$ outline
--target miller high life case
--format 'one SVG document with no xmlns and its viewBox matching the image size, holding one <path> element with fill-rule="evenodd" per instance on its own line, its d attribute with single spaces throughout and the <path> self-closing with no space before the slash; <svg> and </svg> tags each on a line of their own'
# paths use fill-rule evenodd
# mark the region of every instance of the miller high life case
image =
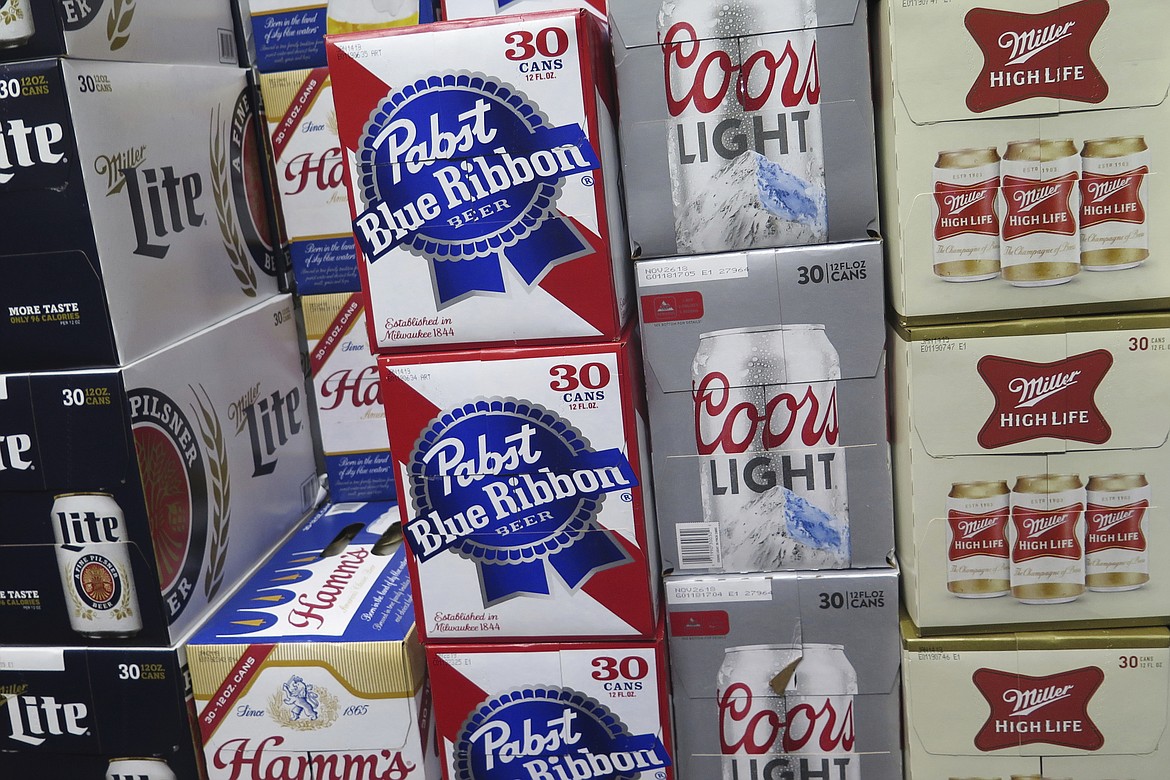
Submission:
<svg viewBox="0 0 1170 780">
<path fill-rule="evenodd" d="M 883 174 L 883 233 L 889 245 L 892 305 L 901 318 L 918 323 L 1001 319 L 1038 314 L 1086 313 L 1165 308 L 1170 297 L 1170 276 L 1165 272 L 1166 214 L 1170 184 L 1162 174 L 1168 143 L 1170 60 L 1158 32 L 1165 23 L 1165 6 L 1158 0 L 1066 0 L 1062 2 L 957 0 L 949 3 L 881 3 L 876 31 L 880 151 Z"/>
<path fill-rule="evenodd" d="M 893 545 L 889 452 L 887 441 L 881 243 L 870 242 L 640 261 L 636 268 L 652 438 L 656 507 L 663 569 L 685 573 L 884 567 Z"/>
<path fill-rule="evenodd" d="M 1170 395 L 1166 380 L 1170 314 L 1134 314 L 1109 317 L 1053 318 L 978 325 L 896 328 L 890 338 L 896 530 L 908 612 L 923 633 L 953 632 L 957 627 L 986 631 L 998 626 L 1071 627 L 1087 624 L 1156 624 L 1166 619 L 1168 583 L 1162 578 L 1170 558 L 1170 538 L 1161 532 L 1170 468 Z"/>
<path fill-rule="evenodd" d="M 652 636 L 657 616 L 658 566 L 649 481 L 645 472 L 648 456 L 636 342 L 627 341 L 587 346 L 489 350 L 380 358 L 392 451 L 398 471 L 399 496 L 424 641 L 501 641 L 529 638 L 623 638 Z"/>
<path fill-rule="evenodd" d="M 575 644 L 548 641 L 534 644 L 464 646 L 427 643 L 427 661 L 435 704 L 435 716 L 444 780 L 500 780 L 517 777 L 564 780 L 672 780 L 670 703 L 665 644 L 660 628 L 654 640 Z"/>
<path fill-rule="evenodd" d="M 779 573 L 748 575 L 670 575 L 664 580 L 677 743 L 676 764 L 680 777 L 737 780 L 772 777 L 803 780 L 902 780 L 902 755 L 899 728 L 898 582 L 896 569 L 822 573 Z"/>
<path fill-rule="evenodd" d="M 5 282 L 0 288 L 0 361 L 8 371 L 126 364 L 277 293 L 278 255 L 273 245 L 263 179 L 262 134 L 245 71 L 230 67 L 40 60 L 0 65 L 0 84 L 21 85 L 18 96 L 0 100 L 0 209 L 6 226 L 0 257 Z"/>
<path fill-rule="evenodd" d="M 332 504 L 321 509 L 273 554 L 191 640 L 187 647 L 209 780 L 242 780 L 262 777 L 271 780 L 435 780 L 439 778 L 423 652 L 415 631 L 411 590 L 396 509 L 392 503 Z"/>
<path fill-rule="evenodd" d="M 416 351 L 476 346 L 617 340 L 629 314 L 628 254 L 621 207 L 610 50 L 602 26 L 595 17 L 581 10 L 509 16 L 334 38 L 327 42 L 364 293 L 367 297 L 371 345 L 376 352 Z M 457 50 L 462 56 L 453 64 L 448 53 Z"/>
<path fill-rule="evenodd" d="M 877 209 L 866 3 L 859 0 L 728 0 L 621 0 L 610 7 L 621 113 L 620 131 L 630 237 L 635 257 L 660 257 L 865 239 L 876 228 Z"/>
<path fill-rule="evenodd" d="M 1073 778 L 1077 780 L 1161 780 L 1170 757 L 1170 736 L 1166 734 L 1170 668 L 1170 635 L 1165 627 L 1059 631 L 917 638 L 910 620 L 904 618 L 902 663 L 907 780 L 935 780 L 939 778 Z"/>
<path fill-rule="evenodd" d="M 0 615 L 7 637 L 28 644 L 79 645 L 167 645 L 201 618 L 207 608 L 264 554 L 317 502 L 317 487 L 305 389 L 290 296 L 279 296 L 123 368 L 0 375 L 0 596 Z"/>
</svg>

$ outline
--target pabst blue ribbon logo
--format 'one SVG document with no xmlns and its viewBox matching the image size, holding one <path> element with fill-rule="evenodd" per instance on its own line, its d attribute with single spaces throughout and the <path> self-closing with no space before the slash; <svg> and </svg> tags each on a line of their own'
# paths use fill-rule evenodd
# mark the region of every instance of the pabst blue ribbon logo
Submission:
<svg viewBox="0 0 1170 780">
<path fill-rule="evenodd" d="M 448 549 L 478 564 L 485 607 L 520 594 L 549 594 L 548 566 L 572 589 L 580 588 L 596 572 L 629 563 L 630 556 L 595 520 L 606 493 L 632 490 L 638 483 L 630 463 L 618 448 L 594 452 L 583 436 L 566 420 L 539 406 L 510 398 L 477 401 L 443 413 L 422 433 L 408 463 L 415 516 L 405 527 L 411 550 L 421 564 Z"/>
<path fill-rule="evenodd" d="M 582 128 L 576 124 L 553 126 L 523 94 L 483 75 L 459 72 L 421 79 L 384 98 L 372 115 L 358 144 L 359 188 L 366 209 L 353 221 L 354 233 L 367 262 L 374 263 L 399 246 L 431 262 L 437 302 L 441 308 L 474 293 L 506 293 L 504 266 L 506 260 L 527 286 L 536 285 L 553 266 L 593 252 L 576 227 L 555 209 L 564 179 L 600 168 L 599 160 Z"/>
<path fill-rule="evenodd" d="M 534 687 L 511 691 L 490 699 L 471 714 L 459 732 L 454 749 L 455 780 L 515 780 L 519 778 L 571 778 L 575 780 L 630 780 L 642 773 L 665 768 L 671 763 L 660 737 L 652 733 L 635 735 L 606 707 L 583 693 L 568 688 Z"/>
<path fill-rule="evenodd" d="M 983 668 L 974 672 L 971 679 L 992 709 L 987 720 L 973 740 L 975 745 L 981 751 L 991 751 L 1031 744 L 1049 744 L 1091 751 L 1100 749 L 1104 744 L 1104 737 L 1088 714 L 1089 701 L 1104 680 L 1104 673 L 1098 667 L 1087 667 L 1042 677 L 1033 677 Z"/>
</svg>

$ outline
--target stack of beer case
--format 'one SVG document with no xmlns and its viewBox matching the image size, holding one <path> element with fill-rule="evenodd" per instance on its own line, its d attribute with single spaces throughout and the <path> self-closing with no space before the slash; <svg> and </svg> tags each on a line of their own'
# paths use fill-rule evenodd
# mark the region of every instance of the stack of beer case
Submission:
<svg viewBox="0 0 1170 780">
<path fill-rule="evenodd" d="M 0 294 L 0 644 L 0 776 L 201 778 L 182 639 L 318 498 L 305 389 L 290 299 L 277 293 L 278 260 L 264 197 L 261 145 L 246 71 L 237 67 L 230 5 L 55 3 L 9 0 L 0 12 L 0 213 L 4 214 Z"/>
<path fill-rule="evenodd" d="M 621 111 L 620 132 L 651 426 L 652 461 L 673 681 L 677 773 L 682 780 L 780 778 L 900 778 L 898 607 L 887 434 L 882 244 L 871 236 L 878 219 L 866 4 L 857 0 L 800 0 L 782 3 L 611 0 L 610 9 Z"/>
<path fill-rule="evenodd" d="M 903 623 L 907 753 L 910 778 L 1030 776 L 1145 780 L 1164 776 L 1167 757 L 1167 582 L 1170 540 L 1160 529 L 1170 477 L 1170 393 L 1167 389 L 1170 311 L 1166 223 L 1170 58 L 1160 40 L 1168 18 L 1160 2 L 980 2 L 960 0 L 949 3 L 880 3 L 875 30 L 884 216 L 893 310 L 890 335 L 896 525 L 909 621 Z"/>
</svg>

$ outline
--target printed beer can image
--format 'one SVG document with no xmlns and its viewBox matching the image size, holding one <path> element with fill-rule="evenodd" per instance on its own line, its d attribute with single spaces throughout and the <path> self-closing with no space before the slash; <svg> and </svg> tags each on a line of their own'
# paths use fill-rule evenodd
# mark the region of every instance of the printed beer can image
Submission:
<svg viewBox="0 0 1170 780">
<path fill-rule="evenodd" d="M 151 757 L 120 757 L 111 759 L 106 773 L 105 780 L 178 780 L 176 775 L 164 759 Z"/>
<path fill-rule="evenodd" d="M 31 5 L 31 0 L 4 0 L 0 5 L 0 49 L 21 47 L 33 37 L 35 30 L 35 23 L 32 16 Z"/>
<path fill-rule="evenodd" d="M 1059 284 L 1067 281 L 1080 272 L 1079 220 L 1079 195 L 1080 159 L 1072 140 L 1038 140 L 1009 143 L 1001 164 L 1004 211 L 1000 241 L 1002 273 L 1005 280 L 1014 285 L 1026 287 Z"/>
<path fill-rule="evenodd" d="M 327 0 L 326 30 L 328 34 L 339 34 L 413 25 L 419 23 L 419 0 Z"/>
<path fill-rule="evenodd" d="M 1012 489 L 1009 537 L 1012 595 L 1025 604 L 1061 603 L 1074 600 L 1085 591 L 1084 519 L 1086 491 L 1078 475 L 1043 474 L 1018 477 Z"/>
<path fill-rule="evenodd" d="M 1010 491 L 1005 480 L 953 484 L 947 500 L 948 562 L 948 591 L 961 598 L 987 598 L 1005 595 L 1010 592 L 1008 530 Z"/>
<path fill-rule="evenodd" d="M 1000 156 L 993 147 L 940 152 L 934 168 L 934 273 L 944 280 L 957 282 L 980 281 L 999 277 L 1000 263 L 998 200 L 1000 185 Z"/>
<path fill-rule="evenodd" d="M 1092 591 L 1132 590 L 1143 586 L 1150 580 L 1148 549 L 1149 522 L 1147 514 L 1151 503 L 1151 488 L 1144 474 L 1091 475 L 1086 484 L 1087 495 L 1085 548 L 1086 586 Z"/>
<path fill-rule="evenodd" d="M 1081 211 L 1081 266 L 1086 271 L 1119 270 L 1136 267 L 1149 258 L 1149 186 L 1146 179 L 1151 169 L 1151 154 L 1143 136 L 1086 140 L 1082 148 Z"/>
</svg>

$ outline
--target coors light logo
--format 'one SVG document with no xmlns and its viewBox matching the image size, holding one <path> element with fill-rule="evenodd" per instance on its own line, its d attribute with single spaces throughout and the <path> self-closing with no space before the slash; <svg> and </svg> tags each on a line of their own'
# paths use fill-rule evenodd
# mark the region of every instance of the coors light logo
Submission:
<svg viewBox="0 0 1170 780">
<path fill-rule="evenodd" d="M 965 103 L 972 112 L 981 113 L 1032 98 L 1048 98 L 1098 104 L 1108 96 L 1109 86 L 1091 58 L 1092 45 L 1110 10 L 1108 0 L 1082 0 L 1044 13 L 1028 14 L 981 8 L 972 9 L 965 17 L 965 26 L 983 53 L 984 66 L 968 93 Z"/>
<path fill-rule="evenodd" d="M 975 747 L 986 752 L 1032 744 L 1048 744 L 1090 751 L 1099 750 L 1104 744 L 1104 737 L 1090 717 L 1088 711 L 1089 702 L 1104 680 L 1104 673 L 1098 667 L 1086 667 L 1042 677 L 1034 677 L 983 668 L 977 670 L 972 677 L 973 682 L 990 706 L 990 714 L 974 739 Z"/>
</svg>

